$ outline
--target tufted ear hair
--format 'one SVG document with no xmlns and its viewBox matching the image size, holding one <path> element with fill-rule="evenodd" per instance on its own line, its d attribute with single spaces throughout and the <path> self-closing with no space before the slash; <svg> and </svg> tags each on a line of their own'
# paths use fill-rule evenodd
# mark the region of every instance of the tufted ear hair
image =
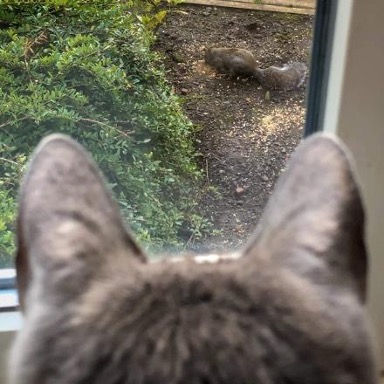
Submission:
<svg viewBox="0 0 384 384">
<path fill-rule="evenodd" d="M 17 225 L 17 247 L 16 264 L 19 295 L 22 308 L 27 307 L 26 296 L 32 288 L 40 287 L 47 299 L 52 295 L 57 299 L 79 295 L 94 279 L 100 278 L 110 265 L 119 266 L 119 260 L 124 258 L 124 265 L 128 264 L 133 270 L 137 264 L 145 260 L 144 255 L 125 228 L 117 208 L 108 191 L 97 167 L 81 146 L 71 139 L 62 135 L 51 135 L 44 139 L 35 151 L 22 184 Z"/>
<path fill-rule="evenodd" d="M 352 164 L 348 152 L 340 142 L 328 136 L 317 134 L 304 141 L 298 148 L 289 162 L 286 170 L 280 179 L 270 199 L 260 224 L 255 234 L 244 250 L 245 256 L 267 255 L 278 263 L 322 285 L 338 289 L 346 287 L 353 290 L 363 302 L 366 292 L 367 260 L 364 236 L 364 211 Z"/>
</svg>

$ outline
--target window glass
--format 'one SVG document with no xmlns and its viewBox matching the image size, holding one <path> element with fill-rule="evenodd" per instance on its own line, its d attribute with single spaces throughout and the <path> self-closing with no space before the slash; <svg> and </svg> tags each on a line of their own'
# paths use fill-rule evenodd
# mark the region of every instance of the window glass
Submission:
<svg viewBox="0 0 384 384">
<path fill-rule="evenodd" d="M 0 268 L 13 268 L 15 221 L 18 188 L 30 154 L 41 139 L 49 133 L 60 132 L 72 136 L 89 150 L 107 178 L 125 220 L 141 243 L 151 255 L 167 252 L 209 252 L 241 246 L 255 228 L 271 191 L 287 159 L 302 137 L 306 113 L 306 98 L 314 16 L 315 1 L 293 1 L 294 7 L 281 12 L 246 9 L 239 2 L 239 8 L 185 4 L 170 0 L 157 5 L 150 1 L 115 1 L 100 0 L 83 4 L 76 2 L 51 0 L 32 5 L 22 2 L 3 3 L 0 13 Z M 268 9 L 281 10 L 288 2 L 281 0 L 272 8 L 264 1 Z"/>
</svg>

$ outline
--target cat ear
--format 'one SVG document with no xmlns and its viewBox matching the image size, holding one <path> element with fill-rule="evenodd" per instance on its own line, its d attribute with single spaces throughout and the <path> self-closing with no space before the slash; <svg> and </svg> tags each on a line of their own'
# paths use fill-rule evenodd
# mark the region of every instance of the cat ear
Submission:
<svg viewBox="0 0 384 384">
<path fill-rule="evenodd" d="M 351 288 L 364 300 L 366 287 L 367 259 L 364 238 L 364 212 L 360 195 L 349 156 L 345 148 L 336 140 L 324 135 L 314 135 L 299 146 L 289 163 L 287 169 L 278 182 L 275 190 L 266 208 L 265 213 L 255 234 L 244 250 L 246 255 L 267 255 L 282 266 L 292 269 L 294 273 L 304 275 L 311 279 L 324 283 Z"/>
<path fill-rule="evenodd" d="M 103 274 L 106 265 L 114 263 L 118 266 L 120 260 L 124 258 L 124 263 L 134 268 L 136 264 L 145 260 L 144 255 L 125 228 L 117 208 L 108 191 L 97 167 L 81 146 L 71 139 L 62 135 L 52 135 L 42 140 L 35 152 L 23 181 L 20 196 L 17 230 L 17 246 L 16 265 L 20 302 L 23 309 L 26 294 L 30 286 L 37 282 L 44 285 L 44 291 L 70 295 L 76 295 L 93 279 Z"/>
</svg>

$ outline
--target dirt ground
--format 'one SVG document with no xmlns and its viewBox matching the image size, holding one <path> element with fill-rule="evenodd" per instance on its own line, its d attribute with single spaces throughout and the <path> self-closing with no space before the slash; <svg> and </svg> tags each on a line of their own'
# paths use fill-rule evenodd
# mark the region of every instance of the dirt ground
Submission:
<svg viewBox="0 0 384 384">
<path fill-rule="evenodd" d="M 163 53 L 169 81 L 184 101 L 184 110 L 189 117 L 200 129 L 197 139 L 197 148 L 202 155 L 201 162 L 206 174 L 206 183 L 200 206 L 201 211 L 213 222 L 219 234 L 214 233 L 202 243 L 194 244 L 195 249 L 213 250 L 219 251 L 226 248 L 236 248 L 243 243 L 254 229 L 277 179 L 284 167 L 285 162 L 302 137 L 305 114 L 305 101 L 307 81 L 302 88 L 291 92 L 265 91 L 255 79 L 235 78 L 217 74 L 204 64 L 204 51 L 210 47 L 224 47 L 245 48 L 252 52 L 262 68 L 272 65 L 281 65 L 293 61 L 309 62 L 312 34 L 313 17 L 299 15 L 253 11 L 227 8 L 184 5 L 168 15 L 166 22 L 158 29 L 155 49 Z M 214 187 L 217 193 L 210 192 L 208 187 Z"/>
</svg>

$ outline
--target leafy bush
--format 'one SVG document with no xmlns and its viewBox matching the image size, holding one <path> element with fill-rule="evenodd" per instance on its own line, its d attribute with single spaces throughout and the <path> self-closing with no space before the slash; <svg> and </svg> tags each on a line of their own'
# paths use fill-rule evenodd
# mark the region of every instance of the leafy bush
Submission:
<svg viewBox="0 0 384 384">
<path fill-rule="evenodd" d="M 195 213 L 197 189 L 201 173 L 196 164 L 192 142 L 193 126 L 183 114 L 177 97 L 170 90 L 158 57 L 150 48 L 153 41 L 152 27 L 163 17 L 145 1 L 124 1 L 101 0 L 83 3 L 67 0 L 52 0 L 31 4 L 24 2 L 2 7 L 0 11 L 0 127 L 0 213 L 0 249 L 9 254 L 15 249 L 10 236 L 13 229 L 16 191 L 26 159 L 42 137 L 55 131 L 71 135 L 91 152 L 106 176 L 132 229 L 141 240 L 157 248 L 167 245 L 181 245 L 181 233 L 199 237 L 209 223 Z"/>
</svg>

